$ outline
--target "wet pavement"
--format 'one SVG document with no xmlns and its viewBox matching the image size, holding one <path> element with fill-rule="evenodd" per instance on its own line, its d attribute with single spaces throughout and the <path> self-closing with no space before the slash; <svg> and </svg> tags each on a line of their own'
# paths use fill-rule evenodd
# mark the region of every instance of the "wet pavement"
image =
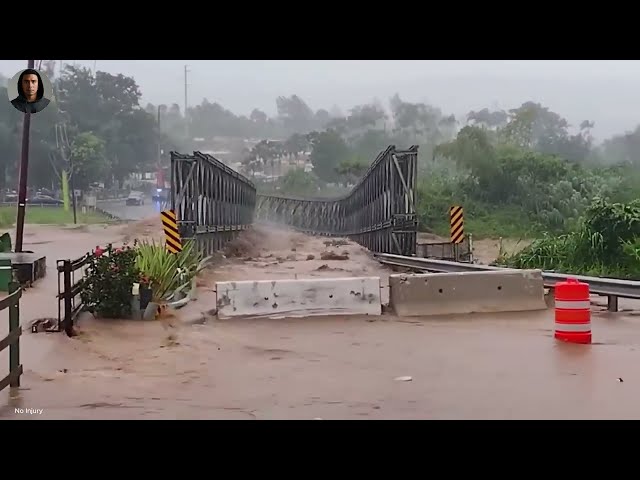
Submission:
<svg viewBox="0 0 640 480">
<path fill-rule="evenodd" d="M 126 206 L 125 200 L 119 200 L 103 202 L 99 203 L 99 207 L 109 213 L 123 220 L 139 220 L 155 216 L 159 217 L 164 205 L 162 202 L 155 202 L 149 198 L 145 200 L 145 204 L 138 206 Z"/>
</svg>

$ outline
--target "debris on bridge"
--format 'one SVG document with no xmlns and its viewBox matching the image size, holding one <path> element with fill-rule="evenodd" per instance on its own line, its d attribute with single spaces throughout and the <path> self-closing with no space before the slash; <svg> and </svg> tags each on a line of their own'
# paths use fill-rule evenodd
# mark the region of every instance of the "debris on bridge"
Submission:
<svg viewBox="0 0 640 480">
<path fill-rule="evenodd" d="M 321 260 L 337 260 L 341 261 L 344 260 L 348 260 L 349 258 L 348 252 L 343 252 L 342 254 L 338 254 L 332 251 L 325 251 L 327 252 L 322 252 L 320 256 Z"/>
<path fill-rule="evenodd" d="M 260 234 L 253 227 L 240 233 L 239 236 L 229 242 L 224 249 L 224 254 L 228 257 L 254 257 L 259 256 L 260 248 Z"/>
</svg>

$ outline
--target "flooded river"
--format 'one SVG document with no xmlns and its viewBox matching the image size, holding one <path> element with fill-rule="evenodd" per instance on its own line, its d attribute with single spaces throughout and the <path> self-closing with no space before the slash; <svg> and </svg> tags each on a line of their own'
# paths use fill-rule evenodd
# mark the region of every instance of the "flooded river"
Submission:
<svg viewBox="0 0 640 480">
<path fill-rule="evenodd" d="M 603 344 L 587 346 L 556 343 L 552 336 L 550 315 L 539 315 L 478 317 L 464 320 L 401 321 L 390 318 L 327 318 L 214 322 L 198 326 L 184 326 L 171 336 L 157 324 L 85 321 L 83 335 L 76 340 L 56 336 L 54 349 L 38 366 L 28 365 L 21 388 L 0 412 L 0 419 L 480 419 L 619 419 L 640 418 L 637 402 L 640 380 L 636 364 L 640 358 L 638 324 L 634 319 L 595 320 L 593 336 Z M 397 381 L 402 376 L 411 377 L 411 381 Z"/>
</svg>

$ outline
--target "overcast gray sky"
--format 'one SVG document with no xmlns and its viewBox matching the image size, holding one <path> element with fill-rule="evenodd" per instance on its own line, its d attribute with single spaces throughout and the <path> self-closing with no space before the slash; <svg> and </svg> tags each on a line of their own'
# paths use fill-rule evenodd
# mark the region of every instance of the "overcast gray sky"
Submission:
<svg viewBox="0 0 640 480">
<path fill-rule="evenodd" d="M 470 110 L 486 107 L 513 108 L 528 100 L 540 102 L 562 115 L 575 125 L 586 119 L 597 122 L 594 133 L 599 140 L 618 133 L 633 130 L 640 122 L 640 61 L 494 60 L 352 60 L 96 60 L 74 60 L 83 65 L 116 74 L 121 73 L 135 78 L 143 93 L 143 102 L 184 104 L 184 65 L 188 64 L 188 104 L 200 103 L 203 98 L 219 103 L 237 114 L 248 114 L 255 106 L 272 115 L 276 112 L 275 98 L 280 95 L 298 94 L 314 109 L 338 106 L 345 112 L 354 105 L 365 103 L 377 98 L 388 107 L 388 99 L 397 91 L 405 101 L 424 101 L 440 107 L 444 112 L 462 116 Z M 26 66 L 26 61 L 0 60 L 0 71 L 9 78 Z"/>
</svg>

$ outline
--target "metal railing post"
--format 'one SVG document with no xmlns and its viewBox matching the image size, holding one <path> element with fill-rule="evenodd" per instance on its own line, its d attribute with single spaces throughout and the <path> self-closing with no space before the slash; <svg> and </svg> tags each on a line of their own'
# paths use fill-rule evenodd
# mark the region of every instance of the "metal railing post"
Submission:
<svg viewBox="0 0 640 480">
<path fill-rule="evenodd" d="M 20 338 L 19 336 L 10 344 L 9 349 L 10 362 L 9 369 L 10 373 L 17 372 L 20 366 Z M 10 334 L 20 328 L 19 308 L 20 298 L 18 298 L 13 304 L 9 306 L 9 328 Z M 15 388 L 20 387 L 20 373 L 19 373 L 12 377 L 10 384 L 10 388 Z M 11 282 L 9 285 L 9 293 L 11 294 L 16 292 L 21 286 L 16 282 Z"/>
<path fill-rule="evenodd" d="M 71 260 L 64 260 L 63 275 L 64 297 L 64 326 L 65 332 L 68 336 L 72 336 L 73 332 L 73 319 L 72 314 L 73 310 L 72 285 L 71 279 L 72 271 L 72 265 Z"/>
</svg>

